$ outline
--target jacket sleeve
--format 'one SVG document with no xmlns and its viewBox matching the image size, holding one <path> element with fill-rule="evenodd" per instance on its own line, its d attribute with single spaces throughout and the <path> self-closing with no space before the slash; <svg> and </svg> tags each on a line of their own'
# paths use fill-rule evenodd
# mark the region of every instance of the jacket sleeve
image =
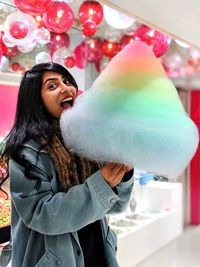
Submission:
<svg viewBox="0 0 200 267">
<path fill-rule="evenodd" d="M 51 184 L 43 172 L 36 169 L 29 172 L 29 177 L 25 175 L 25 170 L 23 166 L 11 159 L 9 164 L 10 182 L 10 186 L 12 198 L 16 211 L 23 222 L 26 226 L 38 232 L 50 235 L 54 235 L 77 231 L 86 225 L 103 218 L 119 199 L 119 196 L 117 196 L 105 181 L 99 171 L 90 176 L 83 184 L 72 187 L 66 192 L 53 192 Z M 40 185 L 39 189 L 35 189 L 35 180 L 29 178 L 32 177 L 37 177 L 40 181 Z"/>
<path fill-rule="evenodd" d="M 130 199 L 134 183 L 133 170 L 132 172 L 132 177 L 129 177 L 129 179 L 123 179 L 125 180 L 121 182 L 116 186 L 117 192 L 117 196 L 118 194 L 119 199 L 109 211 L 108 213 L 110 214 L 114 213 L 118 213 L 123 211 L 125 210 Z"/>
</svg>

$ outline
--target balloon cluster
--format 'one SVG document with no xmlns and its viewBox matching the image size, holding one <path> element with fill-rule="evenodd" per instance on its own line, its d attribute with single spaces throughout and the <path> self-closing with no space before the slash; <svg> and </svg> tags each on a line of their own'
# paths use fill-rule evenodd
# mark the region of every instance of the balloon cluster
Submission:
<svg viewBox="0 0 200 267">
<path fill-rule="evenodd" d="M 82 69 L 88 64 L 86 63 L 91 63 L 95 64 L 95 66 L 98 72 L 99 72 L 104 68 L 101 68 L 101 61 L 103 64 L 103 59 L 105 62 L 105 58 L 107 58 L 108 63 L 110 59 L 118 52 L 118 48 L 117 44 L 113 43 L 113 44 L 109 43 L 107 40 L 103 40 L 99 38 L 91 38 L 85 41 L 84 41 L 75 48 L 73 52 L 74 54 L 76 67 Z M 110 44 L 110 46 L 108 45 L 106 44 Z"/>
<path fill-rule="evenodd" d="M 129 43 L 133 43 L 137 40 L 143 41 L 151 47 L 156 57 L 160 57 L 168 51 L 170 43 L 170 38 L 165 34 L 159 32 L 144 25 L 139 26 L 135 31 L 130 31 L 119 38 L 119 30 L 125 29 L 132 26 L 135 21 L 121 13 L 114 10 L 105 5 L 103 6 L 98 2 L 94 0 L 90 0 L 83 1 L 79 8 L 78 13 L 79 19 L 81 23 L 81 29 L 83 36 L 90 37 L 77 45 L 73 51 L 70 50 L 70 39 L 67 32 L 71 29 L 75 19 L 74 13 L 72 9 L 66 1 L 52 0 L 12 0 L 19 10 L 7 16 L 4 26 L 4 32 L 0 32 L 0 68 L 4 70 L 3 63 L 7 67 L 10 57 L 14 57 L 20 53 L 28 53 L 32 51 L 34 47 L 38 44 L 42 46 L 46 45 L 49 53 L 44 49 L 37 54 L 35 58 L 36 63 L 52 60 L 64 65 L 68 68 L 76 67 L 83 69 L 89 63 L 95 65 L 97 71 L 101 72 L 112 58 Z M 100 38 L 94 37 L 97 30 L 98 25 L 102 22 L 103 18 L 112 28 L 112 38 L 105 34 L 104 38 Z M 21 64 L 14 62 L 11 68 L 14 71 L 22 71 Z"/>
<path fill-rule="evenodd" d="M 98 26 L 101 22 L 103 18 L 103 9 L 100 3 L 96 1 L 84 1 L 81 5 L 78 11 L 79 18 L 81 23 L 82 23 L 81 30 L 84 36 L 90 37 L 94 35 L 96 33 L 97 29 L 97 24 Z"/>
<path fill-rule="evenodd" d="M 63 46 L 68 47 L 69 45 L 69 37 L 66 32 L 72 27 L 75 19 L 73 10 L 66 2 L 62 2 L 49 0 L 34 0 L 30 1 L 26 0 L 14 0 L 14 3 L 18 9 L 17 11 L 8 15 L 4 23 L 4 32 L 0 32 L 0 62 L 4 55 L 3 61 L 8 58 L 15 56 L 21 52 L 24 53 L 28 53 L 38 44 L 42 45 L 47 44 L 50 51 L 50 56 L 43 53 L 38 56 L 36 61 L 46 60 L 50 58 L 56 50 Z M 15 71 L 19 71 L 19 66 L 15 64 L 10 68 Z M 4 69 L 1 62 L 1 70 Z"/>
<path fill-rule="evenodd" d="M 4 34 L 5 36 L 3 40 L 4 44 L 10 47 L 17 45 L 21 52 L 30 52 L 37 42 L 44 44 L 48 42 L 50 38 L 49 30 L 55 33 L 63 33 L 67 31 L 72 27 L 74 20 L 74 13 L 71 7 L 67 3 L 63 2 L 52 2 L 52 0 L 44 0 L 40 1 L 36 0 L 31 1 L 23 0 L 14 0 L 15 5 L 18 7 L 18 11 L 10 14 L 6 19 L 4 25 Z M 45 28 L 41 28 L 38 22 L 42 23 Z"/>
<path fill-rule="evenodd" d="M 168 50 L 170 45 L 170 42 L 171 40 L 169 36 L 165 34 L 151 28 L 145 25 L 140 25 L 142 26 L 138 27 L 135 33 L 135 40 L 141 41 L 146 43 L 147 44 L 151 47 L 156 57 L 160 57 L 164 55 Z"/>
<path fill-rule="evenodd" d="M 122 50 L 125 46 L 138 40 L 142 41 L 151 47 L 153 52 L 156 57 L 160 57 L 164 55 L 168 50 L 170 46 L 170 38 L 165 34 L 150 28 L 144 25 L 142 25 L 137 28 L 135 32 L 125 33 L 118 41 L 111 38 L 109 39 L 91 38 L 83 42 L 77 46 L 74 50 L 74 54 L 76 62 L 75 61 L 75 66 L 82 69 L 86 66 L 88 62 L 90 63 L 94 63 L 97 71 L 100 72 L 104 69 L 110 60 Z"/>
</svg>

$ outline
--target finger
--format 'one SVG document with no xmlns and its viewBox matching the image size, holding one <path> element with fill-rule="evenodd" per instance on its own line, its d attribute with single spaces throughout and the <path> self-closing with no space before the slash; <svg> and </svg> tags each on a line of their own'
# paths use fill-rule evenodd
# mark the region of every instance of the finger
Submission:
<svg viewBox="0 0 200 267">
<path fill-rule="evenodd" d="M 125 173 L 125 166 L 122 164 L 117 164 L 113 170 L 113 173 L 117 175 L 124 171 Z"/>
<path fill-rule="evenodd" d="M 111 162 L 109 163 L 107 163 L 104 167 L 111 169 L 115 168 L 114 167 L 115 163 Z"/>
</svg>

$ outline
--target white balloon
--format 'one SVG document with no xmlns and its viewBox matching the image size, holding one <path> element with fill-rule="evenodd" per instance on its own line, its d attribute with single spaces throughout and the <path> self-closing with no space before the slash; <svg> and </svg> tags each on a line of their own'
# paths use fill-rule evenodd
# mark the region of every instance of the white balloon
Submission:
<svg viewBox="0 0 200 267">
<path fill-rule="evenodd" d="M 9 65 L 9 59 L 7 57 L 3 56 L 2 56 L 0 64 L 0 71 L 6 71 L 8 69 Z"/>
<path fill-rule="evenodd" d="M 13 6 L 2 3 L 2 5 L 0 9 L 4 9 L 2 10 L 7 13 L 15 12 L 16 10 L 17 9 Z"/>
<path fill-rule="evenodd" d="M 176 70 L 181 68 L 185 63 L 185 61 L 183 57 L 177 52 L 173 52 L 169 54 L 167 54 L 167 55 L 163 57 L 163 62 L 165 66 L 171 69 Z"/>
<path fill-rule="evenodd" d="M 198 49 L 190 47 L 188 50 L 188 53 L 191 59 L 193 59 L 200 60 L 200 49 Z"/>
<path fill-rule="evenodd" d="M 51 61 L 51 57 L 50 54 L 46 53 L 48 52 L 43 51 L 43 52 L 38 53 L 35 58 L 35 60 L 36 64 L 45 63 L 46 62 L 50 62 Z"/>
<path fill-rule="evenodd" d="M 111 29 L 104 32 L 104 38 L 107 40 L 114 42 L 118 42 L 120 38 L 119 32 L 116 28 L 116 31 L 115 29 Z"/>
<path fill-rule="evenodd" d="M 8 47 L 13 47 L 16 45 L 10 41 L 6 36 L 5 33 L 2 38 L 3 43 Z"/>
<path fill-rule="evenodd" d="M 23 53 L 28 53 L 32 51 L 36 44 L 37 43 L 36 40 L 31 41 L 33 42 L 26 44 L 28 45 L 18 46 L 17 45 L 18 50 Z"/>
<path fill-rule="evenodd" d="M 125 29 L 133 25 L 135 21 L 134 19 L 127 16 L 122 13 L 119 12 L 105 5 L 104 5 L 103 9 L 104 13 L 104 17 L 107 23 L 114 28 L 119 29 Z"/>
<path fill-rule="evenodd" d="M 69 57 L 73 56 L 71 51 L 67 48 L 65 47 L 64 47 L 57 49 L 53 54 L 53 62 L 63 65 L 64 65 L 64 60 L 68 57 Z"/>
<path fill-rule="evenodd" d="M 45 28 L 40 28 L 42 29 L 38 29 L 37 33 L 37 37 L 36 38 L 38 43 L 43 45 L 48 43 L 50 40 L 50 32 Z"/>
<path fill-rule="evenodd" d="M 175 42 L 180 46 L 184 48 L 187 48 L 191 46 L 187 44 L 186 43 L 181 41 L 177 39 L 175 39 Z"/>
</svg>

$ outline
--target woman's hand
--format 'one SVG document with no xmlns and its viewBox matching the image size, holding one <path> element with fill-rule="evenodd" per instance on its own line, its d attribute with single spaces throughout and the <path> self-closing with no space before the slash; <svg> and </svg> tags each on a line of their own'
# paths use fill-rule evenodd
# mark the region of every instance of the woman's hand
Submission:
<svg viewBox="0 0 200 267">
<path fill-rule="evenodd" d="M 131 166 L 126 165 L 125 168 L 126 170 L 125 171 L 126 173 L 132 170 L 134 168 Z"/>
<path fill-rule="evenodd" d="M 103 167 L 100 171 L 102 175 L 105 180 L 109 185 L 112 188 L 119 184 L 122 179 L 124 175 L 127 171 L 127 166 L 123 165 L 125 164 L 115 163 L 109 163 Z"/>
</svg>

